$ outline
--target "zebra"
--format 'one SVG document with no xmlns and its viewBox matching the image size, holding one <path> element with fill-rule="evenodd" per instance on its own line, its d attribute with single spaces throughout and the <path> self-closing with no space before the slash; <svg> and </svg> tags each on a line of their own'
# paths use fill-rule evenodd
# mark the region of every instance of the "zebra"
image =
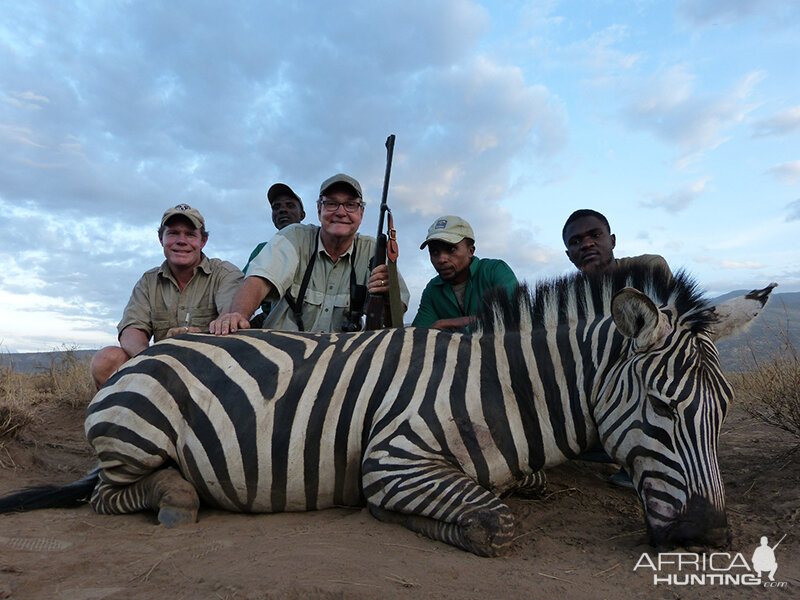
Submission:
<svg viewBox="0 0 800 600">
<path fill-rule="evenodd" d="M 676 275 L 634 267 L 602 276 L 572 275 L 540 283 L 531 291 L 523 283 L 512 298 L 500 292 L 488 295 L 475 332 L 464 334 L 413 328 L 330 334 L 251 330 L 227 336 L 189 333 L 156 343 L 122 367 L 95 396 L 86 410 L 86 435 L 99 457 L 99 468 L 74 484 L 27 489 L 0 500 L 0 511 L 74 505 L 87 500 L 98 513 L 115 514 L 152 509 L 167 528 L 195 522 L 201 498 L 209 506 L 240 512 L 300 511 L 365 504 L 374 516 L 485 557 L 507 553 L 514 537 L 514 517 L 502 497 L 511 492 L 536 490 L 545 482 L 541 471 L 575 457 L 599 441 L 611 457 L 629 470 L 642 505 L 651 544 L 730 544 L 723 488 L 715 451 L 719 432 L 733 393 L 723 375 L 713 340 L 741 329 L 759 313 L 775 284 L 712 308 L 685 272 Z"/>
</svg>

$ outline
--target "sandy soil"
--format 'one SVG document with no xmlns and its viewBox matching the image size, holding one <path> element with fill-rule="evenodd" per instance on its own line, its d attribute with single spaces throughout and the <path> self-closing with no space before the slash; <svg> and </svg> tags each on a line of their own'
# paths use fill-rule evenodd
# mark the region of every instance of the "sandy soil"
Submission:
<svg viewBox="0 0 800 600">
<path fill-rule="evenodd" d="M 517 517 L 517 539 L 509 555 L 501 558 L 481 558 L 373 519 L 365 509 L 334 509 L 309 513 L 246 515 L 203 509 L 197 524 L 173 531 L 157 525 L 154 515 L 99 516 L 88 507 L 0 515 L 0 598 L 104 599 L 453 598 L 661 598 L 799 598 L 800 586 L 800 454 L 785 454 L 794 445 L 789 435 L 755 422 L 740 410 L 733 409 L 721 438 L 720 461 L 727 487 L 729 516 L 734 536 L 732 552 L 741 552 L 748 562 L 762 535 L 768 536 L 771 544 L 788 534 L 775 553 L 779 567 L 775 579 L 786 587 L 769 589 L 727 585 L 654 585 L 652 570 L 633 568 L 644 552 L 655 559 L 658 553 L 646 543 L 640 506 L 634 492 L 613 487 L 604 480 L 613 467 L 575 461 L 551 471 L 549 489 L 544 498 L 533 500 L 511 497 L 508 501 Z M 82 433 L 82 411 L 41 405 L 37 421 L 16 440 L 0 442 L 0 495 L 29 484 L 64 483 L 81 477 L 94 463 Z"/>
</svg>

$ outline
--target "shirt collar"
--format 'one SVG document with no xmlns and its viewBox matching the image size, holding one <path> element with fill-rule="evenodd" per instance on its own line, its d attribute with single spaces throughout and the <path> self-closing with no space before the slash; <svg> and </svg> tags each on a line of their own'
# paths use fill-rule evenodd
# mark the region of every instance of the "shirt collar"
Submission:
<svg viewBox="0 0 800 600">
<path fill-rule="evenodd" d="M 204 253 L 201 253 L 201 261 L 195 268 L 192 275 L 196 274 L 198 269 L 209 275 L 211 274 L 211 270 L 210 263 L 207 257 Z M 159 276 L 167 278 L 178 284 L 172 273 L 166 260 L 164 260 L 159 269 Z"/>
</svg>

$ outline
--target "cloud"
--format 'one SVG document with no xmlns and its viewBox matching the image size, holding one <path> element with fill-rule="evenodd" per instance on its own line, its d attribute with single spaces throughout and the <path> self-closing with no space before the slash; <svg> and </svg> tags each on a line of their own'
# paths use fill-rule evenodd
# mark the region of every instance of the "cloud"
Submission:
<svg viewBox="0 0 800 600">
<path fill-rule="evenodd" d="M 755 120 L 752 125 L 753 131 L 752 135 L 754 138 L 786 135 L 800 130 L 800 105 L 798 105 L 779 112 L 768 118 L 764 119 Z"/>
<path fill-rule="evenodd" d="M 397 135 L 390 201 L 401 236 L 423 231 L 437 214 L 455 212 L 476 223 L 490 223 L 479 242 L 486 256 L 509 248 L 514 261 L 539 265 L 547 252 L 498 205 L 509 191 L 511 169 L 548 176 L 550 161 L 567 146 L 567 120 L 564 105 L 545 87 L 528 79 L 514 63 L 482 52 L 480 42 L 492 26 L 487 10 L 476 3 L 446 0 L 439 2 L 378 3 L 363 1 L 341 6 L 289 4 L 279 9 L 259 2 L 194 2 L 191 11 L 168 4 L 101 4 L 84 14 L 60 5 L 20 5 L 0 22 L 0 80 L 0 207 L 5 211 L 0 234 L 13 251 L 0 251 L 5 266 L 0 283 L 9 293 L 34 292 L 56 298 L 62 320 L 115 324 L 139 275 L 163 260 L 155 231 L 163 209 L 183 201 L 202 210 L 211 233 L 206 253 L 242 264 L 254 246 L 274 233 L 265 208 L 264 191 L 277 179 L 289 183 L 304 199 L 309 222 L 316 222 L 313 206 L 320 181 L 340 170 L 360 179 L 368 204 L 363 230 L 372 236 L 386 157 L 382 144 L 389 132 Z M 431 266 L 409 238 L 404 257 L 410 268 Z"/>
<path fill-rule="evenodd" d="M 799 160 L 782 163 L 774 166 L 767 169 L 764 173 L 772 176 L 782 183 L 789 185 L 796 184 L 800 179 L 800 160 Z"/>
<path fill-rule="evenodd" d="M 681 188 L 666 194 L 651 194 L 650 199 L 640 201 L 639 205 L 644 207 L 653 208 L 661 208 L 670 213 L 677 213 L 685 209 L 707 191 L 712 177 L 706 176 L 697 179 L 687 184 Z"/>
<path fill-rule="evenodd" d="M 698 255 L 694 257 L 695 262 L 714 265 L 721 268 L 734 270 L 753 269 L 760 269 L 765 268 L 765 265 L 756 261 L 739 261 L 729 260 L 707 255 Z"/>
<path fill-rule="evenodd" d="M 771 23 L 786 27 L 790 27 L 795 21 L 798 11 L 797 3 L 792 0 L 775 0 L 767 2 L 760 0 L 681 0 L 676 7 L 678 15 L 693 25 L 702 26 L 728 24 L 755 18 L 763 18 Z"/>
<path fill-rule="evenodd" d="M 785 220 L 790 221 L 800 220 L 800 199 L 797 199 L 787 205 L 788 213 Z"/>
<path fill-rule="evenodd" d="M 629 81 L 628 90 L 629 102 L 623 110 L 623 118 L 633 128 L 648 131 L 665 141 L 678 146 L 684 159 L 690 155 L 715 148 L 725 141 L 726 131 L 743 120 L 756 105 L 746 102 L 753 89 L 765 76 L 760 72 L 753 72 L 744 77 L 727 91 L 715 94 L 697 94 L 695 90 L 696 76 L 684 65 L 677 65 L 656 73 L 644 80 Z"/>
<path fill-rule="evenodd" d="M 629 34 L 629 29 L 626 25 L 614 24 L 593 34 L 586 39 L 569 45 L 562 52 L 562 59 L 572 65 L 581 64 L 593 72 L 602 72 L 604 77 L 633 68 L 642 58 L 642 54 L 626 52 L 617 49 L 613 47 L 625 40 Z"/>
</svg>

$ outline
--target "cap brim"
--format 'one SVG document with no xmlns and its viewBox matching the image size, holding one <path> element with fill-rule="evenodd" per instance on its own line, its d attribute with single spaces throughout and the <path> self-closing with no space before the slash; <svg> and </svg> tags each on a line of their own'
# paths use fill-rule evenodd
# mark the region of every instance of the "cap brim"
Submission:
<svg viewBox="0 0 800 600">
<path fill-rule="evenodd" d="M 420 249 L 424 249 L 427 244 L 432 241 L 442 241 L 453 245 L 457 244 L 467 236 L 457 234 L 445 233 L 438 233 L 430 236 L 421 244 Z"/>
</svg>

